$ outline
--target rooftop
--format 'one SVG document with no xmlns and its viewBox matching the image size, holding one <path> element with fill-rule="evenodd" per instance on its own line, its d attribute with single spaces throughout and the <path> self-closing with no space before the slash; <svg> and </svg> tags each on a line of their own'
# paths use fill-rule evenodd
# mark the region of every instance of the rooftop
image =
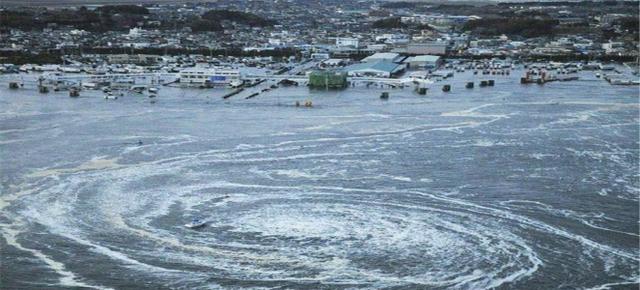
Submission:
<svg viewBox="0 0 640 290">
<path fill-rule="evenodd" d="M 397 64 L 390 61 L 384 60 L 380 60 L 373 62 L 367 62 L 355 64 L 345 67 L 345 71 L 354 71 L 369 70 L 382 71 L 390 73 L 393 73 L 399 69 L 402 65 Z"/>
<path fill-rule="evenodd" d="M 439 60 L 440 58 L 440 56 L 432 55 L 419 55 L 417 56 L 410 57 L 405 61 L 408 62 L 435 62 Z"/>
<path fill-rule="evenodd" d="M 376 53 L 363 59 L 364 62 L 369 62 L 374 61 L 385 60 L 394 61 L 400 57 L 401 56 L 397 53 L 386 52 L 382 53 Z"/>
</svg>

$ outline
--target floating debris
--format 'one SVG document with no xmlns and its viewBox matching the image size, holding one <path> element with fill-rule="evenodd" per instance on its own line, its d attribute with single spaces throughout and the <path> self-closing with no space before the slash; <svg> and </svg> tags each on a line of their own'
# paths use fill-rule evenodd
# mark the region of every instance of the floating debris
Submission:
<svg viewBox="0 0 640 290">
<path fill-rule="evenodd" d="M 240 88 L 236 90 L 223 96 L 223 99 L 226 99 L 231 97 L 237 94 L 238 94 L 244 90 L 244 88 Z"/>
<path fill-rule="evenodd" d="M 79 95 L 79 90 L 74 88 L 73 88 L 69 90 L 69 97 L 79 97 L 80 93 Z"/>
</svg>

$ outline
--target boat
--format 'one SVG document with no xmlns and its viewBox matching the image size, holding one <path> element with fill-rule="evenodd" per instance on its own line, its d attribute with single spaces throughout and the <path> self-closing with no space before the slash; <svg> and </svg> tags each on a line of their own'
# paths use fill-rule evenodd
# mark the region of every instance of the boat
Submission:
<svg viewBox="0 0 640 290">
<path fill-rule="evenodd" d="M 82 88 L 89 89 L 98 89 L 99 87 L 98 83 L 94 82 L 84 82 L 86 83 L 81 83 Z"/>
<path fill-rule="evenodd" d="M 118 96 L 113 95 L 113 93 L 109 92 L 106 95 L 105 93 L 104 99 L 114 99 L 112 100 L 118 99 Z"/>
<path fill-rule="evenodd" d="M 233 88 L 237 88 L 243 85 L 245 83 L 241 80 L 238 80 L 234 79 L 229 82 L 229 85 Z"/>
<path fill-rule="evenodd" d="M 130 87 L 129 90 L 135 93 L 142 94 L 147 88 L 146 86 L 142 85 L 134 85 Z"/>
<path fill-rule="evenodd" d="M 151 93 L 155 94 L 159 92 L 159 89 L 155 87 L 150 87 L 149 89 L 148 87 L 148 92 Z"/>
<path fill-rule="evenodd" d="M 195 218 L 190 222 L 184 225 L 186 227 L 192 229 L 200 228 L 205 226 L 206 225 L 206 221 Z"/>
</svg>

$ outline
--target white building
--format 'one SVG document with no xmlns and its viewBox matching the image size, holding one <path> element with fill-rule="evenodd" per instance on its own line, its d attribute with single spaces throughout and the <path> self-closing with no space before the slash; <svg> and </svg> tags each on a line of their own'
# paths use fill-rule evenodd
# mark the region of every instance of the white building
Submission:
<svg viewBox="0 0 640 290">
<path fill-rule="evenodd" d="M 143 29 L 139 28 L 136 27 L 129 30 L 128 36 L 133 37 L 138 37 L 143 35 L 147 32 Z"/>
<path fill-rule="evenodd" d="M 390 34 L 386 33 L 388 34 L 383 34 L 375 37 L 376 42 L 383 42 L 387 44 L 402 44 L 407 43 L 411 40 L 410 39 L 407 35 L 401 34 Z"/>
<path fill-rule="evenodd" d="M 336 39 L 336 46 L 339 47 L 349 47 L 358 48 L 359 46 L 359 39 L 355 38 L 339 37 L 337 38 Z"/>
<path fill-rule="evenodd" d="M 278 46 L 282 45 L 282 40 L 278 38 L 270 38 L 269 37 L 268 42 L 271 45 Z"/>
<path fill-rule="evenodd" d="M 602 49 L 604 49 L 606 53 L 613 53 L 617 52 L 623 48 L 624 47 L 624 43 L 620 42 L 616 42 L 610 41 L 606 43 L 602 43 Z"/>
<path fill-rule="evenodd" d="M 236 86 L 242 82 L 239 70 L 234 69 L 216 68 L 191 68 L 180 71 L 179 76 L 180 82 L 181 84 L 202 86 L 224 86 L 229 85 Z"/>
</svg>

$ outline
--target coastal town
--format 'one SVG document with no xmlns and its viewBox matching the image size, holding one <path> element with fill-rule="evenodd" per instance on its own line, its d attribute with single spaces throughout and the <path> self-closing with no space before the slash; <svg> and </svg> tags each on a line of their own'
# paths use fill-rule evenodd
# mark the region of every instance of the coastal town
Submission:
<svg viewBox="0 0 640 290">
<path fill-rule="evenodd" d="M 515 61 L 598 62 L 625 63 L 638 73 L 638 1 L 541 2 L 484 4 L 437 4 L 425 2 L 353 1 L 240 1 L 222 0 L 205 3 L 53 7 L 3 7 L 0 13 L 0 70 L 4 73 L 16 73 L 20 71 L 59 71 L 65 73 L 91 73 L 177 72 L 205 63 L 211 66 L 242 64 L 249 66 L 267 67 L 273 71 L 292 68 L 298 64 L 314 61 L 313 65 L 303 66 L 300 71 L 314 69 L 332 69 L 351 66 L 350 74 L 374 71 L 376 76 L 393 77 L 411 67 L 434 69 L 452 59 L 506 59 Z"/>
<path fill-rule="evenodd" d="M 4 7 L 0 13 L 0 73 L 44 72 L 38 83 L 41 92 L 73 87 L 80 89 L 80 82 L 93 89 L 119 82 L 136 84 L 136 76 L 146 77 L 151 72 L 160 84 L 175 83 L 209 87 L 227 86 L 238 87 L 270 79 L 313 86 L 340 88 L 349 85 L 348 77 L 365 77 L 361 81 L 383 84 L 400 85 L 412 82 L 419 87 L 426 84 L 422 81 L 450 73 L 447 69 L 474 68 L 475 73 L 496 74 L 491 68 L 510 69 L 519 64 L 532 64 L 537 70 L 522 75 L 522 82 L 540 82 L 530 79 L 530 75 L 545 73 L 542 82 L 558 79 L 541 70 L 559 70 L 562 74 L 578 69 L 605 70 L 615 84 L 638 85 L 638 47 L 638 1 L 501 3 L 497 4 L 442 4 L 422 2 L 354 1 L 236 1 L 225 0 L 203 3 L 175 4 L 66 6 L 58 7 Z M 328 79 L 329 74 L 337 83 L 324 83 L 317 78 Z M 84 77 L 65 77 L 64 74 L 82 74 Z M 24 86 L 24 81 L 15 80 L 13 86 Z M 624 75 L 614 64 L 631 73 Z"/>
</svg>

